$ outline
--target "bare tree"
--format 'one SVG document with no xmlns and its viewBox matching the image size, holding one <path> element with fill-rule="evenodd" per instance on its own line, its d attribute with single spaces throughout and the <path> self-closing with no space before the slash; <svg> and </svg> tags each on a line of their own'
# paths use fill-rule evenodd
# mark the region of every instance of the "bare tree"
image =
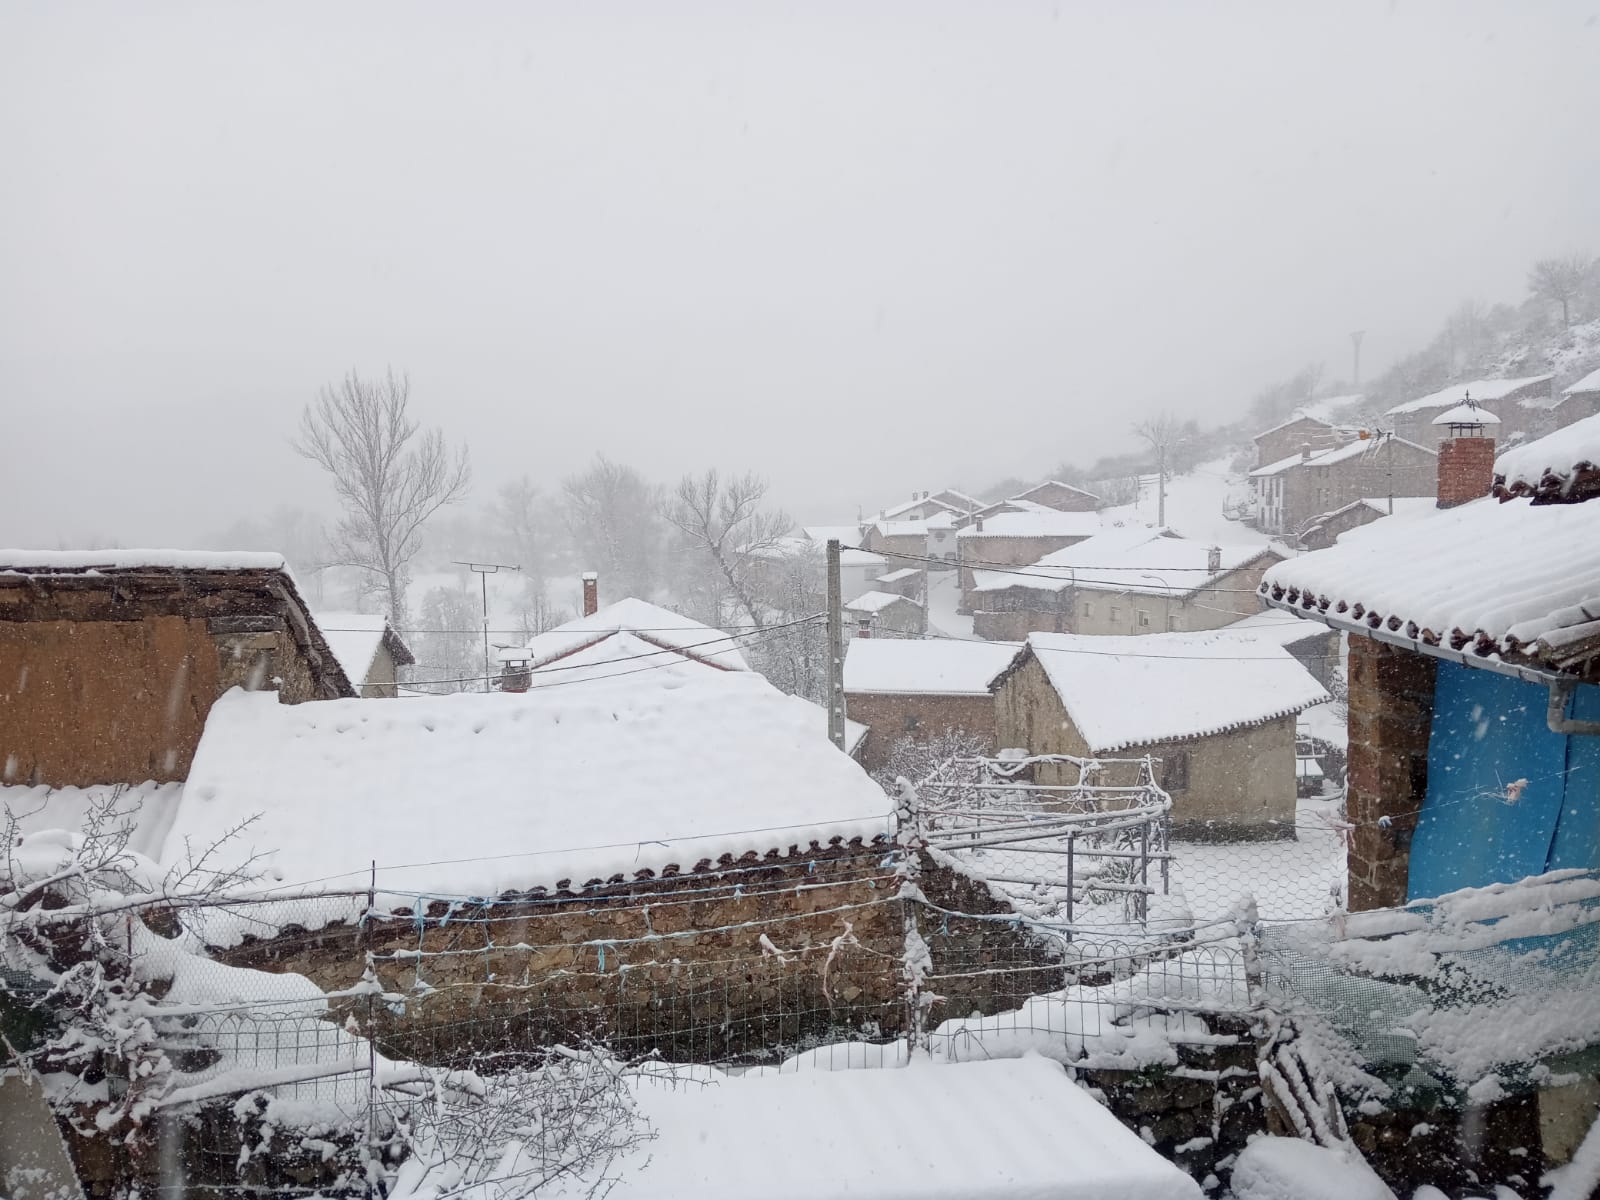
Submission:
<svg viewBox="0 0 1600 1200">
<path fill-rule="evenodd" d="M 1559 303 L 1562 309 L 1564 327 L 1570 327 L 1570 303 L 1582 290 L 1586 278 L 1594 261 L 1585 253 L 1573 253 L 1538 261 L 1529 272 L 1528 286 L 1533 295 L 1542 299 Z"/>
<path fill-rule="evenodd" d="M 780 548 L 782 539 L 792 527 L 792 520 L 781 510 L 761 507 L 767 491 L 767 482 L 751 472 L 723 481 L 714 468 L 700 476 L 684 475 L 663 511 L 667 522 L 679 530 L 726 585 L 729 592 L 759 631 L 766 623 L 768 607 L 760 601 L 752 574 L 757 562 Z"/>
<path fill-rule="evenodd" d="M 600 572 L 602 592 L 648 598 L 658 583 L 660 555 L 659 490 L 633 468 L 614 462 L 600 454 L 585 472 L 562 480 L 562 503 L 580 568 Z"/>
<path fill-rule="evenodd" d="M 1182 437 L 1183 423 L 1170 412 L 1164 411 L 1135 423 L 1132 428 L 1134 433 L 1148 444 L 1155 455 L 1158 474 L 1158 525 L 1165 525 L 1165 486 L 1173 454 Z"/>
<path fill-rule="evenodd" d="M 404 626 L 405 593 L 410 564 L 419 547 L 421 526 L 439 509 L 462 498 L 471 483 L 466 449 L 451 455 L 439 430 L 419 431 L 419 424 L 409 416 L 409 380 L 390 371 L 379 381 L 362 380 L 354 370 L 335 387 L 323 387 L 315 403 L 305 408 L 293 448 L 331 474 L 344 514 L 334 534 L 334 552 L 340 563 L 363 571 L 371 589 L 382 593 L 390 618 L 398 628 Z"/>
</svg>

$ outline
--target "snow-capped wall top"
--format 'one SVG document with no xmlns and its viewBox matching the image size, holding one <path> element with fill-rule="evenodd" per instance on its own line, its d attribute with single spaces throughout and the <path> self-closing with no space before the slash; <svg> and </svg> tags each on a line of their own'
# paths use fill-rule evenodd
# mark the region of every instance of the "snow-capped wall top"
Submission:
<svg viewBox="0 0 1600 1200">
<path fill-rule="evenodd" d="M 844 667 L 844 686 L 847 693 L 987 696 L 990 683 L 1006 668 L 1020 647 L 1019 643 L 930 639 L 855 638 L 848 642 Z"/>
<path fill-rule="evenodd" d="M 1487 497 L 1407 521 L 1378 521 L 1361 530 L 1362 537 L 1276 564 L 1265 574 L 1260 591 L 1272 601 L 1315 619 L 1327 616 L 1482 655 L 1515 653 L 1561 665 L 1576 646 L 1600 632 L 1600 503 L 1537 504 L 1526 498 L 1503 502 Z"/>
<path fill-rule="evenodd" d="M 732 635 L 637 598 L 628 597 L 602 607 L 592 615 L 579 617 L 529 640 L 528 647 L 532 662 L 537 668 L 573 654 L 615 634 L 625 633 L 648 644 L 654 650 L 667 649 L 679 651 L 686 656 L 730 670 L 748 670 L 747 664 Z"/>
<path fill-rule="evenodd" d="M 1387 410 L 1385 414 L 1391 416 L 1451 407 L 1469 397 L 1479 402 L 1500 400 L 1522 389 L 1548 382 L 1553 376 L 1546 374 L 1538 376 L 1509 379 L 1482 379 L 1451 385 L 1436 392 L 1399 404 Z"/>
<path fill-rule="evenodd" d="M 1107 636 L 1030 633 L 1025 653 L 1036 657 L 1091 753 L 1115 753 L 1134 746 L 1208 736 L 1285 717 L 1329 698 L 1327 692 L 1284 648 L 1267 640 L 1214 631 L 1203 633 L 1167 633 L 1138 636 Z"/>
<path fill-rule="evenodd" d="M 1600 471 L 1600 414 L 1583 419 L 1537 440 L 1509 450 L 1498 457 L 1495 466 L 1496 484 L 1511 494 L 1541 494 L 1552 498 L 1569 494 L 1580 477 Z"/>
<path fill-rule="evenodd" d="M 181 859 L 184 839 L 203 847 L 250 817 L 259 818 L 228 850 L 235 859 L 259 850 L 284 885 L 329 879 L 329 888 L 361 883 L 364 864 L 376 858 L 382 889 L 485 896 L 570 880 L 573 887 L 674 863 L 689 872 L 702 860 L 884 834 L 889 801 L 858 765 L 828 743 L 817 705 L 783 694 L 754 673 L 703 670 L 656 684 L 403 699 L 381 703 L 351 699 L 282 706 L 271 693 L 228 692 L 213 706 L 163 852 L 167 861 Z"/>
<path fill-rule="evenodd" d="M 281 554 L 237 551 L 202 551 L 163 549 L 120 549 L 61 550 L 0 549 L 0 571 L 24 573 L 161 570 L 221 570 L 282 571 L 287 567 Z"/>
</svg>

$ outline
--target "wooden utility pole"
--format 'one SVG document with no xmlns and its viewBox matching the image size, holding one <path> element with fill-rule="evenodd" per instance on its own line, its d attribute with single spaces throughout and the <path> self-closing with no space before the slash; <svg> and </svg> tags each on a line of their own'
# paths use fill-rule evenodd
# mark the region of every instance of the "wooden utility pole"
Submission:
<svg viewBox="0 0 1600 1200">
<path fill-rule="evenodd" d="M 827 572 L 828 707 L 828 730 L 830 740 L 842 751 L 845 747 L 845 706 L 842 675 L 843 657 L 842 611 L 840 567 L 840 543 L 838 539 L 829 539 L 826 546 Z"/>
<path fill-rule="evenodd" d="M 1167 476 L 1166 457 L 1166 448 L 1164 444 L 1158 448 L 1158 527 L 1165 527 L 1165 520 L 1166 480 Z"/>
</svg>

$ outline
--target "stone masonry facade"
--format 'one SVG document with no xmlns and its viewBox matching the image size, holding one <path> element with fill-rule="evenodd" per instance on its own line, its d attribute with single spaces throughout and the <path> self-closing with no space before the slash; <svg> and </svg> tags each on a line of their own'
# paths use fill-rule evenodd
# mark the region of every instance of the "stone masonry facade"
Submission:
<svg viewBox="0 0 1600 1200">
<path fill-rule="evenodd" d="M 885 767 L 895 747 L 901 740 L 925 741 L 932 737 L 953 732 L 968 733 L 982 740 L 986 749 L 993 749 L 995 737 L 995 705 L 992 695 L 973 696 L 917 694 L 846 693 L 847 714 L 850 719 L 868 725 L 870 732 L 861 755 L 861 763 L 871 773 Z"/>
<path fill-rule="evenodd" d="M 1431 726 L 1436 664 L 1432 658 L 1365 637 L 1349 638 L 1349 681 L 1348 818 L 1354 826 L 1348 849 L 1348 908 L 1354 912 L 1398 905 L 1406 902 L 1411 840 L 1427 788 L 1429 735 Z"/>
</svg>

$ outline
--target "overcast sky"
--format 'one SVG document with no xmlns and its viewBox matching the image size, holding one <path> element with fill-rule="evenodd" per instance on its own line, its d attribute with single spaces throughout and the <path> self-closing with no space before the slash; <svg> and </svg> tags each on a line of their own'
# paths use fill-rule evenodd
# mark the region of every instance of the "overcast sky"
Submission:
<svg viewBox="0 0 1600 1200">
<path fill-rule="evenodd" d="M 1348 374 L 1350 329 L 1365 328 L 1368 372 L 1417 347 L 1462 297 L 1516 300 L 1535 256 L 1600 245 L 1600 2 L 1282 4 L 852 3 L 94 4 L 5 0 L 0 28 L 0 544 L 178 544 L 274 504 L 329 505 L 327 487 L 286 445 L 301 405 L 344 370 L 408 369 L 419 414 L 471 448 L 479 498 L 523 470 L 548 485 L 601 450 L 663 479 L 710 465 L 761 470 L 790 510 L 809 520 L 853 517 L 925 486 L 976 485 L 1125 447 L 1131 418 L 1156 409 L 1232 415 L 1257 388 L 1313 359 Z"/>
</svg>

